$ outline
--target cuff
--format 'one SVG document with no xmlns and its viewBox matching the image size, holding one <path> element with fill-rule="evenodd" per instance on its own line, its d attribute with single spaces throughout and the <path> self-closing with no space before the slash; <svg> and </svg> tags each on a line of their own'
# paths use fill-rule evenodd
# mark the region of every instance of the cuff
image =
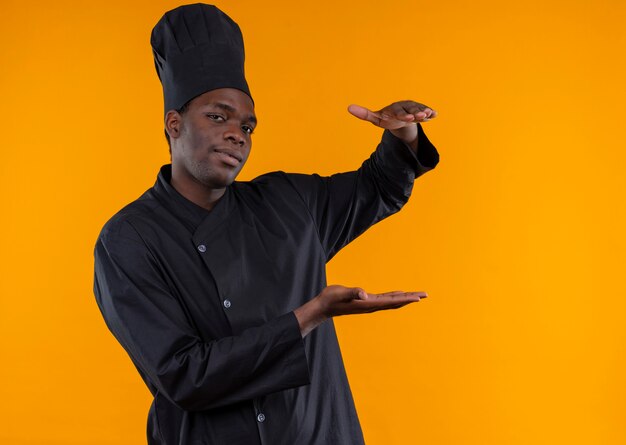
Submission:
<svg viewBox="0 0 626 445">
<path fill-rule="evenodd" d="M 283 333 L 282 340 L 290 345 L 290 352 L 288 360 L 284 365 L 283 381 L 287 383 L 288 387 L 292 387 L 306 385 L 310 383 L 310 372 L 306 354 L 304 340 L 302 337 L 298 321 L 293 311 L 292 311 L 281 316 L 276 320 L 280 329 Z"/>
<path fill-rule="evenodd" d="M 437 150 L 427 137 L 420 123 L 417 123 L 418 134 L 417 153 L 406 143 L 392 134 L 388 129 L 384 131 L 382 139 L 383 143 L 395 148 L 401 157 L 406 161 L 414 165 L 416 173 L 416 177 L 436 167 L 439 161 L 439 155 Z"/>
</svg>

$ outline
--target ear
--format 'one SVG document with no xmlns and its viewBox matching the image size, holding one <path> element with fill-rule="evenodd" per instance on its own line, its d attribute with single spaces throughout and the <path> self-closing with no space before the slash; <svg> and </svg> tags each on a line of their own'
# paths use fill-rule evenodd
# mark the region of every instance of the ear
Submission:
<svg viewBox="0 0 626 445">
<path fill-rule="evenodd" d="M 175 110 L 171 110 L 166 113 L 165 119 L 165 129 L 171 139 L 176 139 L 180 136 L 182 128 L 182 116 Z"/>
</svg>

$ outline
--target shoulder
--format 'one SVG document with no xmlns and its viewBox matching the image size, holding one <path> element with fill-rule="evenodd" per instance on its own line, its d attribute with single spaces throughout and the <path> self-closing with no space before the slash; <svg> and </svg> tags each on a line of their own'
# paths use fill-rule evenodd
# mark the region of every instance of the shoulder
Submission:
<svg viewBox="0 0 626 445">
<path fill-rule="evenodd" d="M 233 189 L 237 202 L 255 215 L 266 215 L 270 214 L 278 215 L 282 218 L 294 216 L 297 221 L 305 214 L 309 213 L 310 196 L 317 196 L 320 189 L 320 175 L 314 175 L 295 173 L 287 173 L 283 171 L 274 171 L 259 176 L 250 181 L 235 183 Z"/>
<path fill-rule="evenodd" d="M 246 201 L 262 199 L 263 200 L 284 197 L 285 193 L 290 194 L 292 188 L 287 178 L 287 174 L 282 171 L 276 171 L 263 174 L 249 181 L 237 181 L 233 183 L 231 187 L 237 197 Z"/>
<path fill-rule="evenodd" d="M 291 173 L 287 173 L 283 171 L 274 171 L 259 176 L 250 181 L 240 182 L 235 182 L 235 189 L 238 194 L 263 196 L 280 200 L 291 199 L 301 199 L 302 193 L 308 190 L 317 188 L 324 183 L 324 178 L 317 174 Z"/>
<path fill-rule="evenodd" d="M 239 190 L 251 191 L 256 190 L 279 189 L 283 187 L 287 184 L 286 179 L 288 174 L 283 171 L 274 171 L 260 175 L 249 181 L 236 181 L 233 185 Z"/>
<path fill-rule="evenodd" d="M 106 243 L 117 241 L 128 241 L 143 242 L 136 227 L 145 221 L 149 221 L 153 219 L 160 206 L 159 202 L 155 198 L 150 188 L 137 199 L 126 205 L 112 216 L 103 226 L 98 237 L 98 241 Z"/>
</svg>

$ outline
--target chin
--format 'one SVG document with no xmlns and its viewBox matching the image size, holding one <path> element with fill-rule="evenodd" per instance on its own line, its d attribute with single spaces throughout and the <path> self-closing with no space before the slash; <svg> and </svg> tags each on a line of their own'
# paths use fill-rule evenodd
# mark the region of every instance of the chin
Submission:
<svg viewBox="0 0 626 445">
<path fill-rule="evenodd" d="M 237 174 L 231 175 L 212 175 L 207 177 L 202 181 L 207 187 L 214 188 L 224 188 L 229 186 L 235 181 L 237 176 L 239 172 L 235 173 Z"/>
</svg>

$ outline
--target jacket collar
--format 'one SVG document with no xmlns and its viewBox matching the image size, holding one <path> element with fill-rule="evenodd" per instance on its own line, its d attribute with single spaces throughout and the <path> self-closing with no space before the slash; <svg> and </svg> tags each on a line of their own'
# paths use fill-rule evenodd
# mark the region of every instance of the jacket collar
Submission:
<svg viewBox="0 0 626 445">
<path fill-rule="evenodd" d="M 153 191 L 157 200 L 163 205 L 193 233 L 199 232 L 206 233 L 210 233 L 226 219 L 234 207 L 234 199 L 232 194 L 231 186 L 227 187 L 224 194 L 216 204 L 211 211 L 205 209 L 192 202 L 180 194 L 175 188 L 171 186 L 171 163 L 161 166 Z"/>
</svg>

